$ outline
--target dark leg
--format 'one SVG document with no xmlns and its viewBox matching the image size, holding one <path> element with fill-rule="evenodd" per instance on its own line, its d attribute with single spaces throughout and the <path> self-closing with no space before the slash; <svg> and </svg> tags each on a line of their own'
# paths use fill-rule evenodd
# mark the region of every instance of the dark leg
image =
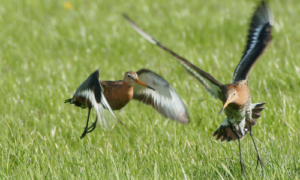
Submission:
<svg viewBox="0 0 300 180">
<path fill-rule="evenodd" d="M 253 137 L 252 126 L 251 122 L 252 121 L 248 120 L 249 122 L 250 128 L 249 132 L 250 130 L 250 135 L 253 141 L 254 146 L 257 153 L 257 164 L 256 168 L 257 168 L 259 161 L 261 166 L 262 172 L 263 178 L 264 176 L 264 171 L 263 167 L 264 167 L 263 163 L 261 159 L 258 151 Z"/>
<path fill-rule="evenodd" d="M 241 147 L 240 142 L 240 138 L 237 132 L 237 130 L 235 126 L 234 125 L 234 130 L 233 131 L 237 137 L 238 138 L 239 146 L 240 158 L 241 170 L 245 178 L 246 179 L 247 179 L 245 175 L 245 168 L 242 157 Z"/>
<path fill-rule="evenodd" d="M 88 129 L 88 125 L 90 112 L 91 109 L 89 108 L 87 120 L 86 126 L 84 131 L 80 138 L 83 139 L 81 138 L 85 137 L 86 134 Z"/>
<path fill-rule="evenodd" d="M 86 133 L 89 133 L 93 131 L 96 127 L 97 121 L 97 117 L 96 115 L 96 119 L 95 122 L 87 129 L 90 130 Z"/>
</svg>

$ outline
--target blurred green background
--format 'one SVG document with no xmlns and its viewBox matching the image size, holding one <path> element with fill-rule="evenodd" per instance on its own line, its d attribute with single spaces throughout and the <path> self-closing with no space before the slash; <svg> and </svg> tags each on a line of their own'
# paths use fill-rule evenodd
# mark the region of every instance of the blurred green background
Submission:
<svg viewBox="0 0 300 180">
<path fill-rule="evenodd" d="M 222 103 L 212 97 L 169 54 L 149 43 L 138 35 L 120 14 L 126 13 L 140 26 L 164 44 L 185 57 L 200 68 L 209 73 L 222 83 L 230 83 L 234 70 L 242 55 L 246 42 L 247 29 L 253 12 L 259 1 L 213 0 L 179 0 L 165 1 L 159 0 L 117 1 L 92 0 L 70 1 L 53 0 L 49 1 L 20 0 L 0 1 L 0 124 L 0 175 L 1 179 L 126 179 L 222 179 L 241 178 L 238 150 L 237 142 L 228 143 L 216 141 L 211 135 L 225 118 L 225 114 L 218 116 Z M 300 129 L 299 118 L 300 96 L 298 92 L 300 85 L 300 42 L 300 25 L 299 21 L 300 7 L 298 0 L 273 0 L 268 2 L 274 16 L 273 41 L 252 71 L 249 84 L 252 91 L 252 102 L 262 102 L 267 101 L 266 108 L 254 129 L 254 135 L 266 169 L 266 179 L 299 179 L 300 161 L 299 145 Z M 126 127 L 116 123 L 112 128 L 105 130 L 98 127 L 83 139 L 79 138 L 85 126 L 87 111 L 63 103 L 65 99 L 72 97 L 76 89 L 97 68 L 101 69 L 100 79 L 105 80 L 120 80 L 127 70 L 137 71 L 141 68 L 148 68 L 164 77 L 183 98 L 189 112 L 191 120 L 190 125 L 183 125 L 166 119 L 150 107 L 135 101 L 130 102 L 123 110 L 122 114 L 115 113 L 125 123 Z M 242 152 L 247 172 L 246 176 L 250 179 L 262 178 L 260 168 L 256 168 L 256 155 L 250 136 L 242 140 Z"/>
</svg>

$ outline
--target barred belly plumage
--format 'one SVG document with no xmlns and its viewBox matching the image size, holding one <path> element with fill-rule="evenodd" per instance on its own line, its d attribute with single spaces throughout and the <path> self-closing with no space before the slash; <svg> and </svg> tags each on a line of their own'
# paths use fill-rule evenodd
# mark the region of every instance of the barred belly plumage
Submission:
<svg viewBox="0 0 300 180">
<path fill-rule="evenodd" d="M 246 118 L 247 119 L 251 119 L 251 98 L 250 101 L 248 101 L 244 107 L 240 107 L 238 111 L 236 108 L 229 106 L 224 110 L 225 113 L 227 117 L 229 122 L 232 124 L 239 124 L 242 120 Z"/>
</svg>

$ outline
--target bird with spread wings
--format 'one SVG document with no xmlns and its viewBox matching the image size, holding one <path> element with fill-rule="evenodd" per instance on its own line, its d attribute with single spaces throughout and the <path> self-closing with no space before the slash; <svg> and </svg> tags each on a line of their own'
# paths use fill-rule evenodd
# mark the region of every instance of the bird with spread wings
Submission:
<svg viewBox="0 0 300 180">
<path fill-rule="evenodd" d="M 247 44 L 243 55 L 233 74 L 232 84 L 222 84 L 210 75 L 194 65 L 186 59 L 176 53 L 162 44 L 147 33 L 134 23 L 127 15 L 123 14 L 123 15 L 133 28 L 137 32 L 151 43 L 156 45 L 173 55 L 178 61 L 191 75 L 195 77 L 202 86 L 214 97 L 219 99 L 223 102 L 223 106 L 220 111 L 219 114 L 224 110 L 226 115 L 225 119 L 214 133 L 213 136 L 215 136 L 222 141 L 227 140 L 228 142 L 232 140 L 238 140 L 239 142 L 240 159 L 241 169 L 244 175 L 244 165 L 241 153 L 240 141 L 249 131 L 257 153 L 257 163 L 260 162 L 262 173 L 264 176 L 263 163 L 257 150 L 252 131 L 252 126 L 256 125 L 256 120 L 261 116 L 261 112 L 264 108 L 265 102 L 251 104 L 251 95 L 248 83 L 249 74 L 257 61 L 271 42 L 272 38 L 271 32 L 272 22 L 272 16 L 265 2 L 263 0 L 257 7 L 252 17 L 248 33 Z"/>
<path fill-rule="evenodd" d="M 95 128 L 99 118 L 101 124 L 106 125 L 108 119 L 102 116 L 105 109 L 109 110 L 110 114 L 122 124 L 123 124 L 114 113 L 113 110 L 120 110 L 132 99 L 137 100 L 151 106 L 161 114 L 166 117 L 174 120 L 183 124 L 189 124 L 189 116 L 184 104 L 180 97 L 167 81 L 157 74 L 147 69 L 142 69 L 136 72 L 130 71 L 125 73 L 123 80 L 113 81 L 103 81 L 99 79 L 100 70 L 97 70 L 88 77 L 78 88 L 72 98 L 65 100 L 65 103 L 69 103 L 82 108 L 88 108 L 88 115 L 85 129 L 81 137 L 82 138 L 88 133 L 92 132 Z M 95 122 L 88 128 L 90 112 L 93 106 L 97 114 Z"/>
</svg>

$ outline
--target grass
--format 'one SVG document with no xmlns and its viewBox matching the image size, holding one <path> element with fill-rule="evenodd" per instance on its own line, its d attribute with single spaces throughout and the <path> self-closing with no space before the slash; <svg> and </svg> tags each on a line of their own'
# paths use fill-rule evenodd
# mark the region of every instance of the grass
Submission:
<svg viewBox="0 0 300 180">
<path fill-rule="evenodd" d="M 73 1 L 71 9 L 64 8 L 64 2 L 59 0 L 45 1 L 24 0 L 26 1 L 9 0 L 0 2 L 0 82 L 0 120 L 1 126 L 0 137 L 0 179 L 166 179 L 242 179 L 239 162 L 238 147 L 235 142 L 228 143 L 216 141 L 211 135 L 225 118 L 224 114 L 217 116 L 222 104 L 209 95 L 170 55 L 149 43 L 134 32 L 121 15 L 124 11 L 142 27 L 160 41 L 188 59 L 202 69 L 211 74 L 222 83 L 230 83 L 235 68 L 242 54 L 244 48 L 249 20 L 258 0 L 252 1 L 214 0 L 210 1 L 198 0 L 185 1 L 181 0 L 169 1 L 154 0 L 149 2 L 145 0 L 124 2 L 120 0 L 112 1 L 95 0 Z M 254 129 L 254 135 L 266 168 L 266 179 L 300 179 L 300 126 L 299 119 L 300 96 L 299 92 L 300 82 L 300 37 L 299 24 L 300 5 L 297 0 L 276 0 L 269 3 L 275 19 L 273 31 L 274 39 L 271 45 L 255 66 L 250 76 L 253 103 L 267 101 L 266 108 Z M 191 123 L 185 126 L 162 117 L 150 107 L 135 101 L 127 104 L 119 118 L 126 124 L 126 128 L 118 124 L 107 130 L 98 128 L 80 141 L 80 137 L 86 120 L 87 111 L 63 103 L 65 99 L 70 98 L 80 83 L 99 67 L 102 71 L 100 77 L 104 80 L 113 80 L 122 79 L 125 72 L 129 70 L 136 71 L 143 67 L 148 68 L 162 75 L 172 85 L 185 101 L 191 118 Z M 256 154 L 250 137 L 246 137 L 242 142 L 242 151 L 247 172 L 246 176 L 250 179 L 262 179 L 260 168 L 256 169 Z"/>
</svg>

